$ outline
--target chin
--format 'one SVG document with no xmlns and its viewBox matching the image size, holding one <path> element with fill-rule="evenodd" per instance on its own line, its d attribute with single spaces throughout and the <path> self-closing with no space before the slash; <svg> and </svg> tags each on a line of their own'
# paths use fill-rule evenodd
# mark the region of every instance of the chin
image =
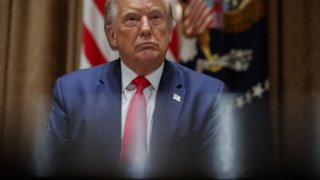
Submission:
<svg viewBox="0 0 320 180">
<path fill-rule="evenodd" d="M 143 52 L 139 54 L 139 59 L 146 60 L 153 60 L 161 58 L 161 57 L 158 52 L 151 51 L 147 50 L 149 51 L 143 51 Z"/>
</svg>

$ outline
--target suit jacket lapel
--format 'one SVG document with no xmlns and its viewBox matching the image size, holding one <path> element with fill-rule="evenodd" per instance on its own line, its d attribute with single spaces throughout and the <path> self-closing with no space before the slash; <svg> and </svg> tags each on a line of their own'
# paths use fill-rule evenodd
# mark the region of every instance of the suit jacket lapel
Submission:
<svg viewBox="0 0 320 180">
<path fill-rule="evenodd" d="M 110 62 L 104 69 L 100 77 L 99 84 L 95 90 L 94 99 L 96 118 L 97 129 L 97 133 L 99 141 L 99 152 L 101 159 L 102 166 L 106 167 L 115 166 L 117 165 L 119 154 L 120 152 L 121 140 L 121 79 L 120 60 L 114 62 Z"/>
<path fill-rule="evenodd" d="M 177 128 L 182 106 L 183 104 L 186 91 L 183 86 L 183 81 L 182 76 L 176 68 L 169 62 L 165 61 L 164 69 L 160 83 L 158 92 L 156 100 L 156 105 L 153 118 L 152 134 L 151 138 L 150 155 L 151 161 L 157 161 L 157 165 L 161 166 L 160 162 L 168 152 L 171 141 L 174 135 Z"/>
</svg>

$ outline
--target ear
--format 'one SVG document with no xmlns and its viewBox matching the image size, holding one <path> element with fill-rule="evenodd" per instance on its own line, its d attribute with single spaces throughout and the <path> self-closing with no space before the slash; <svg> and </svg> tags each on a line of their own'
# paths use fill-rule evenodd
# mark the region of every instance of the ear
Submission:
<svg viewBox="0 0 320 180">
<path fill-rule="evenodd" d="M 169 34 L 169 42 L 173 41 L 172 40 L 173 32 L 174 27 L 170 27 L 168 28 Z"/>
<path fill-rule="evenodd" d="M 116 50 L 117 48 L 117 37 L 113 27 L 110 25 L 106 26 L 105 27 L 105 32 L 110 46 L 112 50 Z"/>
</svg>

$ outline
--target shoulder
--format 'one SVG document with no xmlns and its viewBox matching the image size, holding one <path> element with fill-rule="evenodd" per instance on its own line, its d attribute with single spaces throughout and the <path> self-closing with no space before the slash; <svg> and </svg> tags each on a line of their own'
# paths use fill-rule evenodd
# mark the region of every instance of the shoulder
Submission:
<svg viewBox="0 0 320 180">
<path fill-rule="evenodd" d="M 94 67 L 92 67 L 85 69 L 76 70 L 66 74 L 60 77 L 60 79 L 67 80 L 81 80 L 79 79 L 83 80 L 88 79 L 94 77 L 95 77 L 104 69 L 106 65 L 104 63 L 103 65 L 99 65 Z"/>
<path fill-rule="evenodd" d="M 102 85 L 102 81 L 107 78 L 107 72 L 111 69 L 115 69 L 117 62 L 113 61 L 108 63 L 92 67 L 85 69 L 77 70 L 66 74 L 58 78 L 55 83 L 53 91 L 55 97 L 63 98 L 65 102 L 77 102 L 81 100 L 83 101 L 92 95 L 96 89 L 98 87 Z M 112 73 L 109 73 L 108 76 L 112 76 Z"/>
<path fill-rule="evenodd" d="M 169 65 L 173 67 L 178 74 L 183 80 L 183 84 L 187 87 L 189 87 L 193 89 L 198 89 L 198 88 L 205 91 L 205 90 L 214 91 L 222 91 L 225 87 L 225 83 L 218 79 L 202 73 L 197 72 L 189 68 L 177 63 L 173 62 L 167 61 Z"/>
<path fill-rule="evenodd" d="M 116 67 L 118 60 L 116 60 L 104 64 L 92 67 L 85 69 L 76 70 L 59 77 L 56 81 L 55 85 L 55 89 L 61 89 L 62 93 L 72 93 L 79 92 L 79 93 L 91 91 L 92 89 L 93 88 L 98 86 L 102 83 L 100 82 L 105 80 L 107 76 L 112 76 L 114 74 L 110 73 L 107 75 L 107 72 L 111 71 L 109 70 L 111 69 L 117 69 L 114 67 Z"/>
<path fill-rule="evenodd" d="M 111 61 L 111 62 L 84 69 L 76 70 L 72 72 L 66 74 L 58 78 L 62 81 L 66 81 L 66 82 L 74 84 L 75 83 L 79 83 L 98 82 L 103 76 L 104 78 L 106 74 L 105 73 L 116 64 L 118 63 L 118 60 L 114 60 L 116 61 Z"/>
</svg>

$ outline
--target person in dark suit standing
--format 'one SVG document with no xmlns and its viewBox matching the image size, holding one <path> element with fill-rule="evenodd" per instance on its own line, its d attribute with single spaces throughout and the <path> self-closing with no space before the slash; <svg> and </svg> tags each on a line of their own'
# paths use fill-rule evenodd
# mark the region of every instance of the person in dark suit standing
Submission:
<svg viewBox="0 0 320 180">
<path fill-rule="evenodd" d="M 198 73 L 171 61 L 166 60 L 166 54 L 175 24 L 169 0 L 108 0 L 105 6 L 105 11 L 110 13 L 105 14 L 105 31 L 110 47 L 114 50 L 119 51 L 120 58 L 105 64 L 90 68 L 73 72 L 60 77 L 55 84 L 46 142 L 46 151 L 47 172 L 49 176 L 123 177 L 141 178 L 146 177 L 180 177 L 192 175 L 208 175 L 213 165 L 214 153 L 214 144 L 221 119 L 218 111 L 225 87 L 224 83 L 211 77 Z"/>
</svg>

